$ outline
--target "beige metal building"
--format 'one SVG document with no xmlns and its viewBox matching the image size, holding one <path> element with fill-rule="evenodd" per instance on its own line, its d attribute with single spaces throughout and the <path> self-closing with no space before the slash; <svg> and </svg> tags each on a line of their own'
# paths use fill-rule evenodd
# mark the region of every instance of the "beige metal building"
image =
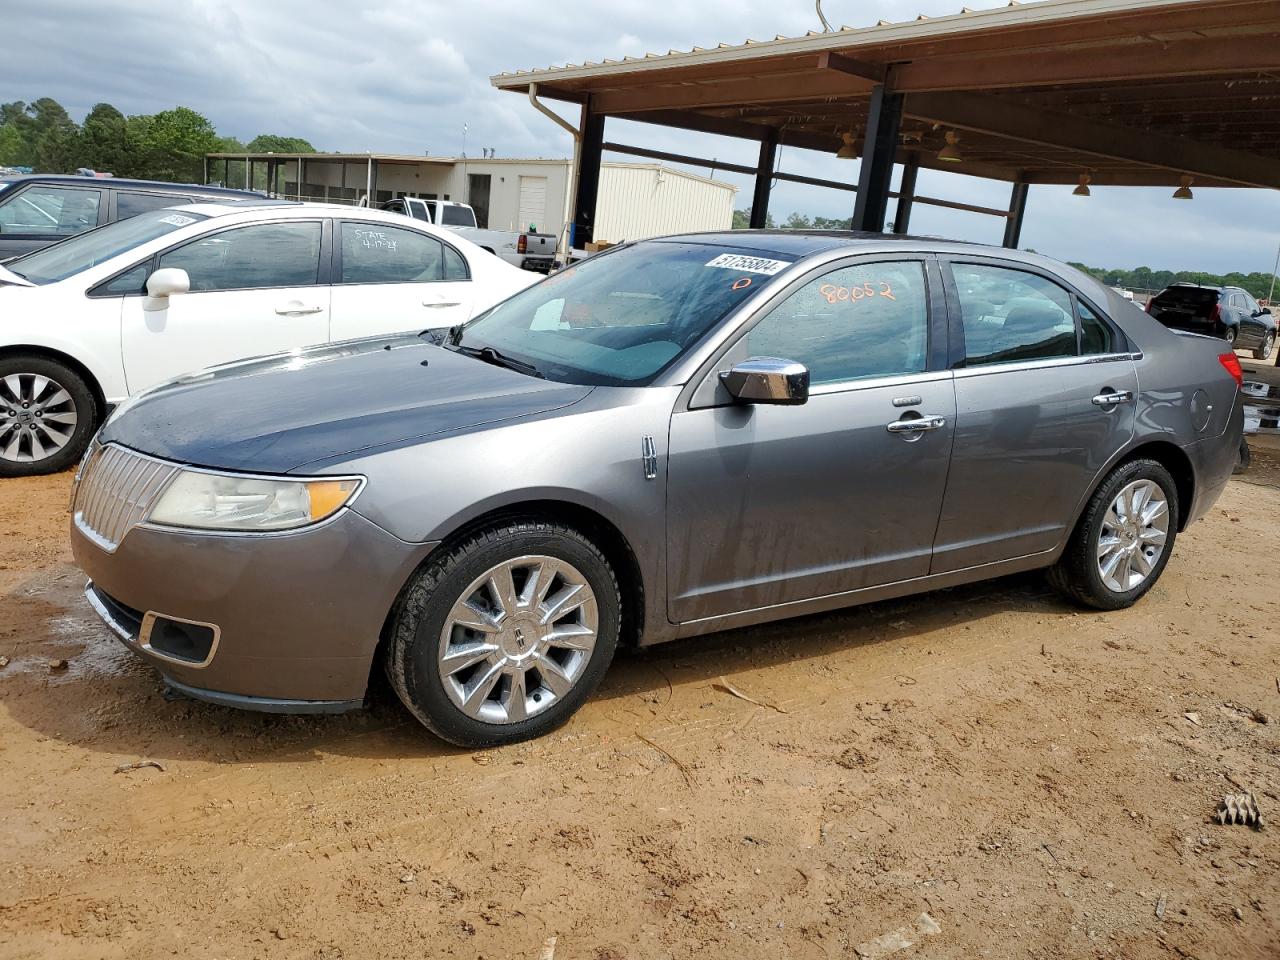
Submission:
<svg viewBox="0 0 1280 960">
<path fill-rule="evenodd" d="M 566 222 L 570 161 L 566 159 L 435 158 L 400 155 L 328 154 L 216 154 L 206 157 L 206 181 L 213 177 L 230 186 L 255 185 L 281 197 L 358 204 L 371 194 L 375 205 L 401 196 L 462 201 L 475 208 L 480 225 L 496 229 L 524 229 L 534 226 L 541 232 L 559 235 Z M 599 220 L 594 237 L 595 241 L 617 242 L 686 231 L 729 229 L 738 188 L 733 184 L 655 163 L 604 163 L 601 170 Z"/>
</svg>

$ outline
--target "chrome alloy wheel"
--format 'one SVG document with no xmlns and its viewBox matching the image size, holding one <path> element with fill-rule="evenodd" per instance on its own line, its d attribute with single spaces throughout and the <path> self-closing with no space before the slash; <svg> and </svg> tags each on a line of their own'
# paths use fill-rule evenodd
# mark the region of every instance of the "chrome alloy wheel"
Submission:
<svg viewBox="0 0 1280 960">
<path fill-rule="evenodd" d="M 1118 593 L 1126 593 L 1142 584 L 1156 567 L 1166 547 L 1170 517 L 1168 500 L 1159 485 L 1150 480 L 1143 479 L 1132 482 L 1119 491 L 1104 516 L 1097 551 L 1098 570 L 1107 588 Z"/>
<path fill-rule="evenodd" d="M 598 616 L 596 598 L 584 575 L 571 564 L 549 556 L 528 555 L 504 561 L 473 580 L 446 616 L 439 641 L 437 665 L 442 683 L 451 702 L 470 718 L 493 724 L 516 723 L 535 716 L 566 696 L 584 672 L 597 640 Z"/>
<path fill-rule="evenodd" d="M 33 462 L 47 459 L 65 447 L 73 437 L 78 420 L 74 402 L 69 392 L 55 380 L 35 373 L 15 373 L 0 378 L 0 459 L 15 462 Z"/>
</svg>

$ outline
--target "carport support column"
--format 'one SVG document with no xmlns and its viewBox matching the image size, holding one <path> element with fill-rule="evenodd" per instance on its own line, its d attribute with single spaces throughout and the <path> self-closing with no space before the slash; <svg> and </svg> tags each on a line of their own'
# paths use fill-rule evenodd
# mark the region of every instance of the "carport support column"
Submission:
<svg viewBox="0 0 1280 960">
<path fill-rule="evenodd" d="M 569 246 L 580 249 L 593 240 L 604 139 L 605 115 L 591 112 L 589 104 L 583 109 L 581 150 L 572 218 L 573 228 Z"/>
<path fill-rule="evenodd" d="M 1014 183 L 1012 190 L 1009 212 L 1004 235 L 1003 246 L 1010 249 L 1018 249 L 1029 191 L 1029 183 L 1019 181 Z"/>
<path fill-rule="evenodd" d="M 908 232 L 916 190 L 919 165 L 919 154 L 911 153 L 905 161 L 893 227 L 893 234 L 904 235 Z"/>
<path fill-rule="evenodd" d="M 758 166 L 756 172 L 749 224 L 751 229 L 762 229 L 766 227 L 772 182 L 775 171 L 778 136 L 778 131 L 771 129 L 761 141 Z"/>
<path fill-rule="evenodd" d="M 852 229 L 880 233 L 884 231 L 887 214 L 893 167 L 897 155 L 903 107 L 903 95 L 889 92 L 882 83 L 873 88 L 870 100 Z"/>
</svg>

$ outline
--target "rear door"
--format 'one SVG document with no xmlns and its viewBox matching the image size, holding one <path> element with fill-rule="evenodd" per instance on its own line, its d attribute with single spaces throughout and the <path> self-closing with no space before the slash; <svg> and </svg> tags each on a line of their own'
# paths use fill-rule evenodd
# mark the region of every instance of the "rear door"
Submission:
<svg viewBox="0 0 1280 960">
<path fill-rule="evenodd" d="M 700 388 L 689 408 L 673 415 L 670 431 L 668 478 L 668 549 L 669 615 L 679 623 L 836 594 L 926 575 L 950 460 L 955 407 L 952 373 L 945 369 L 945 312 L 935 263 L 924 258 L 891 257 L 830 265 L 801 280 L 727 351 L 717 370 L 749 357 L 779 357 L 806 364 L 813 378 L 810 399 L 802 406 L 741 405 Z M 725 283 L 751 282 L 729 273 Z M 705 381 L 714 387 L 715 371 Z"/>
<path fill-rule="evenodd" d="M 189 273 L 191 292 L 172 296 L 166 309 L 154 312 L 143 311 L 143 297 L 124 297 L 122 311 L 122 347 L 129 393 L 207 366 L 327 342 L 329 334 L 329 293 L 327 267 L 323 259 L 325 221 L 319 219 L 251 224 L 210 233 L 160 254 L 154 266 L 180 268 Z"/>
<path fill-rule="evenodd" d="M 103 191 L 100 187 L 39 183 L 13 186 L 0 193 L 0 260 L 27 253 L 107 222 L 107 211 Z"/>
<path fill-rule="evenodd" d="M 473 285 L 466 260 L 456 248 L 425 232 L 376 221 L 343 220 L 335 222 L 335 250 L 332 335 L 334 341 L 391 333 L 448 327 L 469 319 L 473 297 Z"/>
<path fill-rule="evenodd" d="M 1126 338 L 1098 309 L 1048 275 L 1028 267 L 992 260 L 950 263 L 946 268 L 957 407 L 954 448 L 930 571 L 935 574 L 1032 555 L 1055 548 L 1068 535 L 1078 505 L 1109 460 L 1127 444 L 1133 435 L 1138 384 Z"/>
</svg>

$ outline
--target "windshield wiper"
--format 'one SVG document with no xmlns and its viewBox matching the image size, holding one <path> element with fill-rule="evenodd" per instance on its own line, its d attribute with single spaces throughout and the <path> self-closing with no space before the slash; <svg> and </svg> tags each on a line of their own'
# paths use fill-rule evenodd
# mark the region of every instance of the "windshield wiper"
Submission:
<svg viewBox="0 0 1280 960">
<path fill-rule="evenodd" d="M 542 379 L 547 378 L 532 364 L 506 356 L 490 346 L 476 347 L 459 344 L 454 344 L 450 349 L 493 365 L 502 367 Z"/>
</svg>

